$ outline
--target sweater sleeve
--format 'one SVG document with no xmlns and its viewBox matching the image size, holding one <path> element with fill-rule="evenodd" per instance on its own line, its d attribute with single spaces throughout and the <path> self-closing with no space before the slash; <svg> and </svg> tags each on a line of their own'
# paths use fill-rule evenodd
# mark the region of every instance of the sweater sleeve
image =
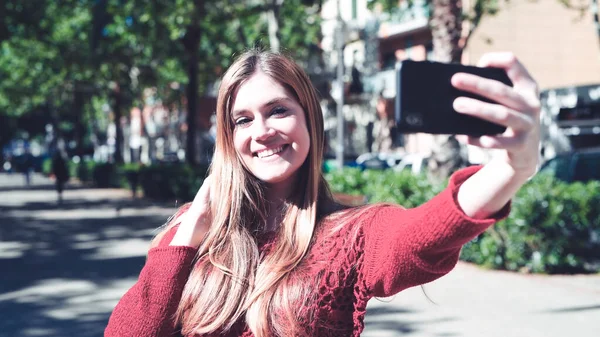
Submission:
<svg viewBox="0 0 600 337">
<path fill-rule="evenodd" d="M 121 299 L 115 308 L 110 318 L 104 334 L 105 337 L 123 337 L 127 336 L 144 337 L 167 337 L 180 336 L 174 324 L 174 315 L 180 300 L 184 286 L 189 276 L 195 255 L 196 249 L 191 247 L 175 246 L 168 246 L 177 229 L 173 227 L 163 238 L 158 246 L 149 250 L 147 261 L 140 274 L 137 282 Z"/>
<path fill-rule="evenodd" d="M 508 216 L 510 209 L 510 202 L 492 217 L 485 219 L 476 219 L 468 217 L 460 208 L 457 201 L 458 189 L 465 180 L 479 170 L 481 166 L 473 166 L 458 171 L 451 177 L 448 187 L 439 194 L 421 206 L 409 210 L 398 206 L 383 206 L 374 214 L 370 224 L 365 225 L 365 237 L 363 274 L 367 293 L 372 296 L 385 297 L 390 296 L 410 287 L 430 282 L 450 272 L 457 263 L 462 246 L 485 230 L 494 223 Z"/>
</svg>

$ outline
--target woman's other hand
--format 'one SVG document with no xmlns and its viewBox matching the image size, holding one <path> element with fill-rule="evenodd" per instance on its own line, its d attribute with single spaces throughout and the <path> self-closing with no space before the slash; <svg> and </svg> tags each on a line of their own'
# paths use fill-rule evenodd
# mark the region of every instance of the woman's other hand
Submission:
<svg viewBox="0 0 600 337">
<path fill-rule="evenodd" d="M 182 219 L 178 229 L 170 244 L 172 246 L 188 246 L 198 248 L 209 229 L 212 221 L 212 218 L 210 212 L 211 186 L 212 178 L 208 176 L 203 183 L 196 195 L 189 209 L 182 215 Z"/>
<path fill-rule="evenodd" d="M 488 149 L 500 149 L 499 154 L 496 158 L 507 164 L 520 176 L 528 178 L 535 174 L 539 163 L 540 127 L 540 106 L 539 93 L 537 84 L 525 68 L 512 53 L 487 53 L 481 59 L 478 66 L 483 67 L 494 67 L 504 69 L 513 83 L 513 88 L 500 82 L 465 73 L 455 74 L 451 80 L 454 87 L 489 98 L 499 104 L 488 103 L 478 100 L 465 97 L 458 97 L 454 102 L 454 108 L 458 112 L 484 119 L 508 127 L 502 135 L 477 137 L 461 136 L 456 137 L 462 142 Z"/>
</svg>

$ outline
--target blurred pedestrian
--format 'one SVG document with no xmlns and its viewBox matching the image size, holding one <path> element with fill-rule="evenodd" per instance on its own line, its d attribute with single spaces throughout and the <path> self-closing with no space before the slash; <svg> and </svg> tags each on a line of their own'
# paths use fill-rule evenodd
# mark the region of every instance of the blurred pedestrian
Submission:
<svg viewBox="0 0 600 337">
<path fill-rule="evenodd" d="M 511 197 L 537 171 L 539 139 L 539 103 L 536 84 L 521 64 L 511 54 L 489 54 L 484 56 L 485 66 L 504 68 L 515 84 L 514 88 L 473 75 L 456 74 L 451 81 L 455 87 L 495 100 L 500 104 L 458 98 L 458 111 L 506 125 L 508 130 L 502 135 L 467 139 L 469 143 L 480 147 L 501 149 L 499 156 L 484 166 L 474 166 L 455 172 L 445 190 L 420 207 L 409 209 L 396 205 L 378 204 L 355 207 L 344 206 L 333 199 L 322 173 L 324 138 L 323 116 L 316 91 L 304 71 L 291 60 L 279 54 L 251 51 L 240 56 L 225 74 L 218 93 L 216 146 L 209 177 L 204 182 L 193 201 L 180 209 L 155 239 L 137 283 L 125 294 L 113 312 L 105 332 L 105 337 L 128 336 L 236 336 L 360 336 L 367 304 L 371 298 L 391 296 L 406 288 L 427 283 L 448 273 L 456 264 L 463 245 L 509 213 Z"/>
<path fill-rule="evenodd" d="M 33 156 L 30 151 L 29 149 L 26 149 L 23 155 L 22 164 L 22 172 L 24 175 L 25 185 L 30 187 L 31 183 L 31 177 L 33 169 Z"/>
<path fill-rule="evenodd" d="M 52 173 L 55 178 L 55 186 L 57 193 L 58 203 L 62 205 L 63 199 L 62 193 L 65 185 L 69 179 L 69 173 L 66 161 L 63 154 L 60 150 L 54 152 L 52 159 Z"/>
</svg>

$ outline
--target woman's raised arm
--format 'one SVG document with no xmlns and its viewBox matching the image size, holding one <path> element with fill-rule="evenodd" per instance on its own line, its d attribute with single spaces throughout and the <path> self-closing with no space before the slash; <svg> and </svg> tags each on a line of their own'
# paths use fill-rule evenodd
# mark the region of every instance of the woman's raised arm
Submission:
<svg viewBox="0 0 600 337">
<path fill-rule="evenodd" d="M 513 54 L 509 53 L 490 53 L 484 55 L 478 65 L 485 67 L 494 67 L 504 69 L 513 83 L 513 88 L 497 81 L 459 72 L 452 79 L 452 83 L 456 88 L 477 94 L 490 99 L 498 103 L 489 103 L 466 97 L 458 97 L 454 103 L 454 108 L 459 112 L 497 123 L 508 127 L 503 134 L 495 136 L 469 137 L 459 137 L 463 142 L 483 148 L 496 150 L 494 158 L 482 169 L 462 184 L 458 194 L 458 203 L 467 216 L 485 218 L 501 209 L 527 180 L 536 173 L 540 156 L 540 102 L 537 84 Z"/>
</svg>

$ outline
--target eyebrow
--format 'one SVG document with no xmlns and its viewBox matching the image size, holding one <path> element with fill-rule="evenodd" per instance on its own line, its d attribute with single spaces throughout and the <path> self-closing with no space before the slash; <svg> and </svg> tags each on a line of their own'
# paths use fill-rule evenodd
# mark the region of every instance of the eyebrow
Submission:
<svg viewBox="0 0 600 337">
<path fill-rule="evenodd" d="M 261 110 L 271 106 L 280 103 L 284 103 L 286 102 L 289 103 L 294 101 L 288 97 L 276 97 L 261 106 Z M 232 117 L 234 117 L 242 114 L 248 111 L 247 109 L 237 109 L 232 112 Z"/>
</svg>

